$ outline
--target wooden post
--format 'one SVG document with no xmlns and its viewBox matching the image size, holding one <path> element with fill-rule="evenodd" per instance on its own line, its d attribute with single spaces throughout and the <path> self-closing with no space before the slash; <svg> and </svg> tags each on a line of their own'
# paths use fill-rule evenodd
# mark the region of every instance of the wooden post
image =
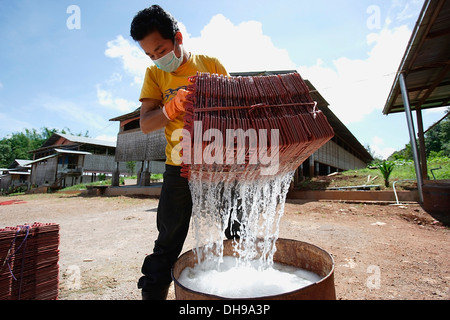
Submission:
<svg viewBox="0 0 450 320">
<path fill-rule="evenodd" d="M 116 162 L 116 168 L 114 172 L 113 173 L 112 182 L 112 186 L 119 186 L 120 184 L 120 177 L 119 166 L 119 162 Z"/>
<path fill-rule="evenodd" d="M 149 186 L 150 184 L 150 178 L 149 165 L 149 161 L 145 161 L 145 169 L 142 173 L 141 176 L 141 185 L 144 186 Z"/>
<path fill-rule="evenodd" d="M 416 106 L 416 115 L 418 128 L 419 150 L 420 161 L 422 173 L 422 177 L 426 180 L 428 180 L 428 171 L 426 153 L 425 143 L 424 136 L 424 132 L 422 114 L 421 108 L 420 106 Z"/>
<path fill-rule="evenodd" d="M 315 177 L 315 169 L 314 154 L 312 154 L 309 159 L 309 177 L 311 178 Z"/>
</svg>

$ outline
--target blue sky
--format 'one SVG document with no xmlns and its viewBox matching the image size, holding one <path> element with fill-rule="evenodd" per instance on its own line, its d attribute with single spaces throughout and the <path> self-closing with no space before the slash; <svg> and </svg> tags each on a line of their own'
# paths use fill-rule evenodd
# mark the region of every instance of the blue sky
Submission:
<svg viewBox="0 0 450 320">
<path fill-rule="evenodd" d="M 303 77 L 310 80 L 330 104 L 330 108 L 352 132 L 363 145 L 370 145 L 371 149 L 383 157 L 404 147 L 409 140 L 404 114 L 384 116 L 382 110 L 411 33 L 423 4 L 423 0 L 410 1 L 352 0 L 339 1 L 325 0 L 308 1 L 290 0 L 233 0 L 227 1 L 193 0 L 189 1 L 168 0 L 156 2 L 173 14 L 180 23 L 187 51 L 217 56 L 229 71 L 298 70 Z M 146 67 L 152 64 L 129 35 L 129 26 L 136 12 L 153 3 L 139 0 L 98 0 L 94 1 L 76 0 L 0 0 L 0 138 L 27 128 L 68 128 L 74 133 L 88 133 L 92 137 L 111 140 L 117 137 L 118 123 L 108 120 L 132 111 L 139 106 L 138 99 Z M 443 109 L 424 112 L 424 127 L 429 127 L 444 115 Z M 77 6 L 79 13 L 69 10 L 71 5 Z"/>
</svg>

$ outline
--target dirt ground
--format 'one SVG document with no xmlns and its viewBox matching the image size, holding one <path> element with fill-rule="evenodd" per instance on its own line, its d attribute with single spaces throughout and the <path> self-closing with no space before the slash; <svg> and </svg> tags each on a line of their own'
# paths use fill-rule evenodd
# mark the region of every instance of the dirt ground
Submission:
<svg viewBox="0 0 450 320">
<path fill-rule="evenodd" d="M 372 300 L 450 300 L 450 229 L 444 226 L 429 215 L 417 203 L 399 206 L 329 202 L 304 202 L 288 201 L 280 229 L 280 237 L 308 242 L 320 247 L 330 253 L 335 259 L 335 285 L 338 299 L 347 300 L 367 299 Z M 157 234 L 155 221 L 158 199 L 122 197 L 88 197 L 75 194 L 45 194 L 10 197 L 0 197 L 0 203 L 8 201 L 9 204 L 0 205 L 0 227 L 37 222 L 52 222 L 60 224 L 60 300 L 131 300 L 140 299 L 140 292 L 136 286 L 144 256 L 151 253 Z M 190 233 L 183 251 L 189 250 L 195 246 L 195 241 Z M 175 299 L 172 285 L 168 299 Z M 14 203 L 10 200 L 23 200 Z"/>
</svg>

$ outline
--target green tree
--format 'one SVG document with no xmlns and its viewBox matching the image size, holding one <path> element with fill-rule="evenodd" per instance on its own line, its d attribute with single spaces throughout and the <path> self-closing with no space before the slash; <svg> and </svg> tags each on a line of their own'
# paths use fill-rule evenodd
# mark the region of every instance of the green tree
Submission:
<svg viewBox="0 0 450 320">
<path fill-rule="evenodd" d="M 135 161 L 128 161 L 127 163 L 126 161 L 126 166 L 130 175 L 132 176 L 135 175 L 135 171 L 136 163 Z"/>
<path fill-rule="evenodd" d="M 442 155 L 445 156 L 450 157 L 450 108 L 447 108 L 446 113 L 446 117 L 440 122 L 436 124 L 430 129 L 427 132 L 424 137 L 426 153 L 427 157 L 429 157 L 431 153 L 436 154 L 442 151 Z M 409 142 L 404 149 L 394 152 L 387 160 L 413 160 L 412 148 Z"/>
<path fill-rule="evenodd" d="M 40 133 L 35 129 L 25 129 L 24 132 L 17 132 L 12 134 L 8 137 L 6 137 L 0 140 L 0 167 L 7 167 L 16 159 L 20 159 L 31 160 L 32 156 L 31 151 L 39 148 L 53 133 L 58 131 L 55 129 L 42 128 Z"/>
<path fill-rule="evenodd" d="M 5 167 L 10 166 L 8 165 L 12 163 L 12 161 L 10 161 L 10 157 L 12 153 L 12 149 L 10 145 L 6 143 L 2 142 L 0 142 L 0 167 Z"/>
<path fill-rule="evenodd" d="M 388 160 L 392 161 L 395 160 L 413 160 L 413 155 L 411 145 L 410 143 L 407 143 L 403 149 L 395 152 L 389 157 L 388 156 Z"/>
<path fill-rule="evenodd" d="M 449 115 L 450 109 L 449 107 L 447 110 L 447 117 L 437 124 L 425 134 L 425 145 L 428 157 L 432 151 L 433 152 L 438 153 L 442 151 L 444 155 L 450 157 L 450 119 Z"/>
</svg>

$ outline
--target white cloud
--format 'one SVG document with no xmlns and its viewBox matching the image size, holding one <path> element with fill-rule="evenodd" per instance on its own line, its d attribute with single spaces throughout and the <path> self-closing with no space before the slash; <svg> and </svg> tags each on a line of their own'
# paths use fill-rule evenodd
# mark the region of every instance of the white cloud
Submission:
<svg viewBox="0 0 450 320">
<path fill-rule="evenodd" d="M 101 129 L 105 122 L 105 117 L 98 113 L 89 111 L 85 106 L 78 104 L 74 102 L 45 94 L 41 94 L 36 100 L 39 105 L 43 107 L 43 109 L 51 112 L 52 116 L 51 118 L 46 118 L 44 122 L 51 121 L 58 123 L 62 127 L 69 127 L 78 125 L 84 128 L 90 128 Z M 45 123 L 46 126 L 52 127 L 53 125 Z"/>
<path fill-rule="evenodd" d="M 0 89 L 4 88 L 3 87 L 3 83 L 0 82 Z"/>
<path fill-rule="evenodd" d="M 109 85 L 114 85 L 116 83 L 120 83 L 122 80 L 122 74 L 115 72 L 110 77 L 106 82 Z"/>
<path fill-rule="evenodd" d="M 320 61 L 312 66 L 300 66 L 298 69 L 302 76 L 310 80 L 330 104 L 333 111 L 343 123 L 347 124 L 363 120 L 365 116 L 375 111 L 381 111 L 384 106 L 402 57 L 411 34 L 409 27 L 402 26 L 393 30 L 385 28 L 378 33 L 372 33 L 367 36 L 367 44 L 373 46 L 366 59 L 351 59 L 342 57 L 333 61 L 333 67 L 325 67 Z"/>
<path fill-rule="evenodd" d="M 394 0 L 392 4 L 391 10 L 400 11 L 396 14 L 395 19 L 400 22 L 406 20 L 413 18 L 417 16 L 417 11 L 421 9 L 423 7 L 424 1 L 425 0 L 406 0 L 408 1 L 400 0 Z"/>
<path fill-rule="evenodd" d="M 100 87 L 100 85 L 97 85 L 97 96 L 99 104 L 103 106 L 117 110 L 121 112 L 130 112 L 134 110 L 139 106 L 136 102 L 132 102 L 122 98 L 114 98 L 112 92 L 105 90 Z"/>
<path fill-rule="evenodd" d="M 243 22 L 236 26 L 222 14 L 218 14 L 211 19 L 201 32 L 200 37 L 192 37 L 180 21 L 179 26 L 184 38 L 183 42 L 186 50 L 199 54 L 204 54 L 218 58 L 229 72 L 244 71 L 282 70 L 295 69 L 296 65 L 290 58 L 287 50 L 275 47 L 270 37 L 263 34 L 262 23 L 255 21 Z M 108 42 L 105 56 L 112 58 L 118 58 L 122 60 L 124 70 L 134 77 L 134 84 L 141 84 L 145 75 L 146 68 L 152 64 L 151 60 L 146 56 L 138 45 L 127 40 L 119 34 L 116 39 Z"/>
<path fill-rule="evenodd" d="M 372 152 L 374 152 L 375 156 L 384 159 L 386 159 L 396 151 L 396 149 L 391 147 L 387 147 L 383 139 L 377 136 L 374 136 L 370 145 Z"/>
<path fill-rule="evenodd" d="M 255 71 L 295 69 L 295 65 L 289 57 L 287 50 L 276 48 L 269 37 L 263 34 L 261 22 L 252 21 L 244 22 L 236 26 L 220 14 L 213 17 L 209 23 L 202 31 L 200 37 L 191 37 L 186 28 L 180 21 L 180 29 L 184 37 L 184 45 L 186 50 L 199 54 L 205 54 L 216 57 L 221 61 L 229 72 L 238 71 Z M 119 35 L 114 40 L 107 42 L 106 57 L 121 60 L 124 71 L 134 79 L 132 84 L 142 85 L 147 67 L 153 64 L 143 52 L 139 45 L 130 41 Z M 97 85 L 97 98 L 100 105 L 123 112 L 129 112 L 137 108 L 138 104 L 118 97 L 114 97 L 112 92 L 104 89 Z M 116 73 L 103 83 L 109 86 L 113 85 L 117 82 L 122 81 L 122 75 Z"/>
<path fill-rule="evenodd" d="M 22 120 L 23 117 L 19 117 L 15 116 L 17 114 L 13 114 L 1 113 L 0 111 L 0 123 L 2 123 L 0 131 L 1 132 L 0 136 L 0 140 L 4 131 L 9 133 L 16 132 L 21 132 L 23 129 L 28 128 L 32 128 L 33 126 L 29 123 Z M 1 111 L 2 107 L 0 104 L 0 109 Z"/>
<path fill-rule="evenodd" d="M 424 115 L 437 114 L 444 116 L 447 112 L 447 108 L 448 110 L 449 106 L 444 106 L 446 107 L 438 107 L 429 109 L 425 109 L 423 112 L 426 114 Z"/>
<path fill-rule="evenodd" d="M 118 58 L 122 60 L 124 70 L 134 77 L 134 84 L 142 84 L 145 74 L 147 67 L 151 65 L 151 60 L 145 54 L 137 45 L 132 43 L 123 37 L 124 36 L 119 35 L 116 39 L 108 42 L 107 44 L 107 48 L 105 52 L 105 56 L 112 58 Z"/>
<path fill-rule="evenodd" d="M 381 145 L 385 143 L 384 142 L 382 138 L 376 136 L 372 138 L 372 142 L 377 145 Z"/>
<path fill-rule="evenodd" d="M 234 25 L 231 21 L 221 14 L 218 14 L 211 19 L 201 32 L 200 37 L 191 37 L 188 33 L 184 25 L 180 28 L 184 36 L 184 41 L 186 49 L 193 52 L 213 56 L 218 58 L 229 72 L 246 71 L 281 70 L 295 69 L 295 64 L 290 58 L 287 50 L 275 47 L 270 37 L 263 34 L 262 23 L 255 21 L 251 21 L 243 22 L 238 25 Z"/>
<path fill-rule="evenodd" d="M 117 140 L 117 136 L 101 135 L 99 135 L 94 138 L 100 140 L 105 141 L 116 142 Z"/>
</svg>

